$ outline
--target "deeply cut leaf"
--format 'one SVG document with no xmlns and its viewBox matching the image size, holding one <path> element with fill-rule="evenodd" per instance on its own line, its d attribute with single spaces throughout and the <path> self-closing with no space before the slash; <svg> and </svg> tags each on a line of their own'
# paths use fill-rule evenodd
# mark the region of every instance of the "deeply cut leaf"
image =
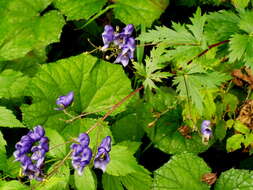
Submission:
<svg viewBox="0 0 253 190">
<path fill-rule="evenodd" d="M 24 126 L 20 121 L 16 119 L 15 115 L 11 111 L 4 107 L 0 107 L 0 126 L 3 127 L 24 127 Z"/>
</svg>

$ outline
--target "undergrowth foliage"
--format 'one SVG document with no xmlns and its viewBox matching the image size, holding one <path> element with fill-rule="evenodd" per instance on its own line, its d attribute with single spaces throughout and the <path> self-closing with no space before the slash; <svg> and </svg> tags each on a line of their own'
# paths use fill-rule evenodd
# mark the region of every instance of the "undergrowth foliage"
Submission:
<svg viewBox="0 0 253 190">
<path fill-rule="evenodd" d="M 145 0 L 99 0 L 1 0 L 0 6 L 0 189 L 13 189 L 60 190 L 64 189 L 145 190 L 203 190 L 207 189 L 223 190 L 238 189 L 253 190 L 253 161 L 251 156 L 253 152 L 253 24 L 253 1 L 195 0 L 161 0 L 157 1 Z M 220 151 L 229 156 L 234 153 L 244 156 L 245 160 L 237 160 L 237 165 L 221 168 L 214 167 L 217 160 L 210 150 Z M 157 152 L 158 156 L 147 154 L 152 151 Z M 69 29 L 74 36 L 65 35 Z M 173 15 L 172 9 L 178 10 L 177 15 Z M 190 11 L 184 13 L 181 9 Z"/>
</svg>

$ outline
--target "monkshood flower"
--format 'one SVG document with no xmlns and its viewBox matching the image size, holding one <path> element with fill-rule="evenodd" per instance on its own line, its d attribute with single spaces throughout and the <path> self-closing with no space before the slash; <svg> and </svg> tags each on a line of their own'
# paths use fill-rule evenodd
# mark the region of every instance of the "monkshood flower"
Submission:
<svg viewBox="0 0 253 190">
<path fill-rule="evenodd" d="M 43 174 L 41 169 L 43 165 L 45 157 L 45 153 L 49 151 L 48 138 L 44 136 L 45 132 L 42 126 L 38 125 L 38 126 L 34 127 L 34 129 L 29 131 L 27 135 L 22 136 L 21 140 L 15 145 L 16 151 L 13 153 L 15 158 L 15 161 L 19 161 L 21 163 L 22 171 L 23 175 L 28 176 L 30 180 L 31 179 L 35 179 L 39 181 L 40 181 L 44 178 L 42 178 Z"/>
<path fill-rule="evenodd" d="M 72 91 L 70 92 L 66 95 L 58 97 L 56 101 L 56 104 L 60 107 L 54 109 L 57 110 L 63 110 L 69 106 L 70 106 L 74 99 L 74 92 Z"/>
<path fill-rule="evenodd" d="M 81 144 L 78 144 L 74 143 L 71 145 L 72 153 L 72 165 L 77 171 L 79 175 L 82 175 L 84 167 L 88 165 L 92 157 L 92 152 L 90 148 L 88 147 L 89 145 L 90 139 L 87 133 L 81 133 L 76 141 Z"/>
<path fill-rule="evenodd" d="M 202 143 L 203 142 L 204 144 L 208 144 L 208 142 L 212 135 L 212 131 L 211 126 L 210 128 L 211 122 L 208 120 L 204 120 L 201 125 Z"/>
<path fill-rule="evenodd" d="M 110 158 L 109 153 L 111 149 L 111 138 L 112 137 L 109 136 L 105 137 L 102 141 L 102 142 L 98 148 L 98 152 L 97 153 L 94 160 L 94 167 L 97 168 L 101 169 L 104 173 L 105 172 L 107 164 L 110 162 Z"/>
<path fill-rule="evenodd" d="M 121 63 L 124 67 L 129 64 L 129 60 L 134 58 L 134 52 L 136 47 L 135 43 L 135 39 L 132 37 L 131 37 L 133 30 L 134 32 L 134 27 L 132 24 L 128 24 L 125 28 L 123 28 L 121 33 L 115 32 L 112 26 L 108 25 L 107 24 L 104 28 L 104 32 L 102 33 L 102 37 L 104 45 L 102 48 L 102 51 L 106 51 L 110 46 L 110 45 L 114 48 L 118 50 L 119 51 L 116 51 L 118 56 L 117 57 L 114 63 Z"/>
</svg>

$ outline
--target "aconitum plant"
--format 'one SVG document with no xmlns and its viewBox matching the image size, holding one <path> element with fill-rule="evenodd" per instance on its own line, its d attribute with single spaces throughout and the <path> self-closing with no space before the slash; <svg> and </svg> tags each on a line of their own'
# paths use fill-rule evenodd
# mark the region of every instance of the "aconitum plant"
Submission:
<svg viewBox="0 0 253 190">
<path fill-rule="evenodd" d="M 14 153 L 15 161 L 19 161 L 21 163 L 22 171 L 23 175 L 27 176 L 31 179 L 35 179 L 39 181 L 43 180 L 43 174 L 42 169 L 45 157 L 45 153 L 49 151 L 48 138 L 44 136 L 45 132 L 42 126 L 38 126 L 34 127 L 34 129 L 29 131 L 29 133 L 21 138 L 21 139 L 15 146 L 16 150 Z"/>
<path fill-rule="evenodd" d="M 55 110 L 63 110 L 71 105 L 74 99 L 74 92 L 72 91 L 67 94 L 62 96 L 61 96 L 57 98 L 56 103 L 58 107 L 59 108 L 55 108 Z"/>
</svg>

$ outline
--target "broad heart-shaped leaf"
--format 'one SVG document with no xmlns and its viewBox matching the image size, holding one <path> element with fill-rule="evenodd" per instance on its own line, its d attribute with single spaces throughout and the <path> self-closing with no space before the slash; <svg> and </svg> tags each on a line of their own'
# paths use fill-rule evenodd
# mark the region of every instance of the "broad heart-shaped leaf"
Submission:
<svg viewBox="0 0 253 190">
<path fill-rule="evenodd" d="M 67 124 L 63 121 L 58 120 L 61 118 L 66 119 L 66 116 L 63 116 L 62 111 L 55 111 L 54 109 L 56 106 L 55 102 L 58 97 L 66 94 L 71 91 L 75 93 L 73 105 L 68 109 L 71 110 L 77 114 L 84 112 L 96 112 L 107 109 L 120 101 L 120 100 L 131 92 L 130 81 L 124 73 L 121 66 L 109 63 L 89 55 L 81 55 L 60 60 L 55 63 L 51 63 L 43 66 L 41 70 L 32 80 L 27 94 L 33 97 L 33 104 L 30 106 L 22 106 L 24 122 L 31 126 L 39 124 L 60 130 Z M 125 106 L 122 104 L 121 108 Z"/>
<path fill-rule="evenodd" d="M 6 154 L 6 150 L 5 145 L 6 147 L 6 143 L 5 139 L 4 139 L 2 134 L 0 130 L 0 170 L 5 170 L 6 166 L 6 160 L 7 162 Z"/>
<path fill-rule="evenodd" d="M 154 20 L 159 18 L 168 5 L 169 4 L 169 0 L 156 0 L 158 1 L 142 0 L 135 1 L 129 0 L 116 0 L 115 3 L 116 3 L 116 7 L 114 9 L 115 17 L 117 18 L 126 24 L 132 24 L 136 25 L 143 24 L 147 26 L 148 27 L 152 24 Z"/>
<path fill-rule="evenodd" d="M 184 151 L 191 152 L 196 154 L 204 151 L 208 149 L 209 147 L 213 142 L 212 140 L 208 145 L 203 145 L 200 135 L 196 133 L 190 134 L 193 138 L 188 139 L 180 134 L 178 130 L 180 126 L 179 122 L 181 119 L 180 113 L 179 113 L 175 111 L 171 111 L 166 114 L 160 118 L 157 122 L 155 126 L 146 129 L 148 136 L 157 148 L 158 148 L 164 152 L 170 154 L 179 154 Z"/>
<path fill-rule="evenodd" d="M 80 133 L 84 133 L 91 127 L 98 122 L 100 122 L 98 126 L 92 131 L 89 133 L 90 141 L 89 147 L 94 151 L 95 151 L 102 141 L 102 139 L 106 137 L 107 136 L 112 136 L 108 125 L 105 123 L 95 119 L 88 118 L 84 118 L 80 120 L 78 120 L 65 127 L 63 131 L 61 133 L 65 138 L 65 140 L 75 139 L 78 138 L 78 137 Z"/>
<path fill-rule="evenodd" d="M 197 156 L 190 153 L 181 153 L 183 154 L 176 155 L 172 157 L 172 159 L 154 172 L 154 180 L 152 189 L 155 190 L 191 190 L 209 190 L 209 186 L 201 181 L 201 177 L 205 174 L 210 172 L 211 170 L 203 160 Z"/>
<path fill-rule="evenodd" d="M 31 189 L 29 187 L 22 184 L 18 181 L 17 180 L 14 180 L 10 181 L 0 181 L 0 189 L 3 190 L 27 190 Z"/>
<path fill-rule="evenodd" d="M 216 183 L 215 188 L 215 190 L 242 190 L 240 189 L 247 190 L 252 190 L 253 188 L 253 172 L 248 170 L 232 169 L 229 170 L 224 172 L 223 172 Z"/>
<path fill-rule="evenodd" d="M 127 147 L 119 145 L 114 145 L 116 146 L 112 146 L 112 149 L 110 153 L 110 161 L 108 165 L 107 164 L 106 172 L 107 174 L 115 176 L 125 176 L 129 174 L 139 172 L 143 172 L 145 173 L 146 171 L 142 166 L 137 164 L 137 162 L 134 157 L 132 152 L 129 151 Z"/>
<path fill-rule="evenodd" d="M 26 88 L 29 81 L 29 77 L 25 76 L 20 72 L 14 71 L 15 70 L 6 69 L 8 70 L 4 70 L 1 74 L 0 72 L 0 98 L 4 98 L 8 99 L 11 98 L 15 98 L 23 96 Z"/>
<path fill-rule="evenodd" d="M 20 121 L 16 119 L 15 115 L 11 111 L 4 107 L 0 107 L 0 126 L 3 127 L 24 127 L 24 126 Z"/>
<path fill-rule="evenodd" d="M 106 0 L 55 0 L 54 3 L 57 8 L 65 15 L 66 15 L 68 20 L 87 19 L 99 11 L 103 7 L 106 2 Z"/>
<path fill-rule="evenodd" d="M 4 0 L 0 2 L 1 11 L 0 9 L 0 61 L 5 60 L 10 60 L 22 57 L 30 51 L 35 48 L 39 48 L 44 47 L 50 43 L 58 41 L 61 33 L 61 29 L 64 23 L 64 20 L 61 14 L 57 11 L 50 11 L 41 16 L 40 14 L 53 0 L 39 0 L 31 1 L 9 0 Z"/>
<path fill-rule="evenodd" d="M 76 185 L 77 190 L 84 190 L 82 189 L 89 190 L 95 190 L 97 189 L 96 185 L 97 187 L 97 182 L 95 176 L 96 176 L 89 167 L 85 167 L 83 173 L 82 177 L 81 175 L 80 177 L 77 172 L 76 170 L 74 176 L 75 183 L 75 187 Z"/>
<path fill-rule="evenodd" d="M 103 186 L 104 190 L 113 190 L 111 189 L 123 190 L 124 188 L 124 187 L 128 190 L 149 190 L 151 189 L 152 179 L 149 175 L 150 174 L 142 172 L 138 172 L 136 173 L 132 173 L 125 176 L 114 176 L 106 174 L 103 174 L 102 179 Z"/>
</svg>

